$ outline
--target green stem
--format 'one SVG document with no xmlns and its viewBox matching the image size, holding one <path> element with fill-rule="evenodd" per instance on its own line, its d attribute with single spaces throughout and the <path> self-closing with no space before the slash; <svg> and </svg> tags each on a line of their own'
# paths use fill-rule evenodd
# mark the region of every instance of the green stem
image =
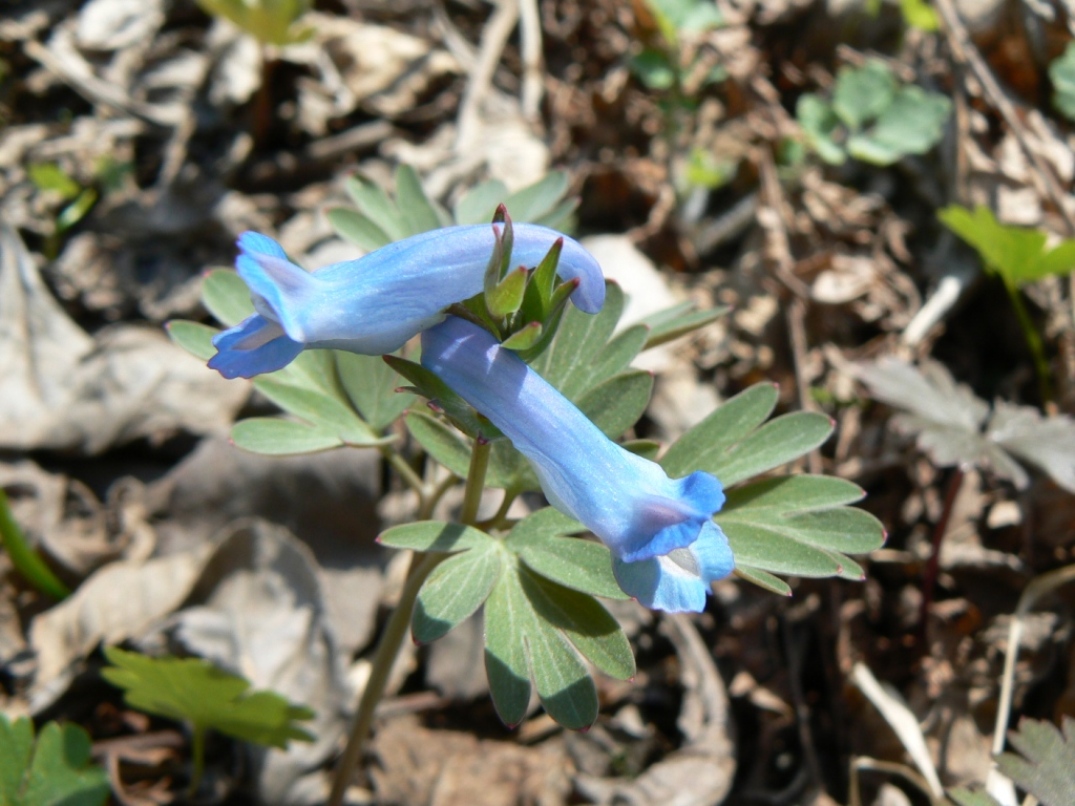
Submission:
<svg viewBox="0 0 1075 806">
<path fill-rule="evenodd" d="M 425 580 L 433 570 L 447 555 L 439 554 L 416 554 L 412 559 L 406 582 L 398 604 L 389 619 L 375 651 L 369 678 L 363 691 L 344 753 L 336 770 L 329 799 L 328 806 L 342 806 L 345 793 L 360 758 L 372 724 L 376 707 L 381 699 L 411 621 L 417 597 Z M 461 518 L 462 523 L 474 525 L 489 462 L 490 446 L 488 442 L 475 442 L 469 469 Z"/>
<path fill-rule="evenodd" d="M 206 729 L 202 726 L 194 725 L 192 733 L 192 758 L 193 766 L 191 780 L 187 792 L 187 797 L 193 799 L 199 788 L 204 775 L 205 761 L 205 735 Z"/>
<path fill-rule="evenodd" d="M 446 556 L 442 554 L 416 554 L 412 559 L 406 583 L 400 599 L 387 624 L 376 649 L 369 677 L 362 694 L 346 748 L 335 773 L 328 806 L 342 806 L 345 793 L 361 754 L 372 723 L 376 707 L 384 692 L 390 673 L 408 630 L 418 593 L 429 574 Z"/>
<path fill-rule="evenodd" d="M 475 525 L 482 494 L 491 451 L 491 445 L 488 441 L 475 440 L 471 456 L 460 519 L 464 525 Z"/>
<path fill-rule="evenodd" d="M 425 484 L 419 475 L 410 465 L 403 456 L 396 451 L 393 447 L 386 445 L 379 448 L 382 455 L 403 479 L 405 483 L 421 496 L 425 494 Z"/>
<path fill-rule="evenodd" d="M 490 518 L 475 525 L 484 530 L 499 528 L 505 524 L 507 514 L 512 504 L 517 497 L 517 493 L 506 489 L 504 492 L 504 497 L 496 513 Z"/>
<path fill-rule="evenodd" d="M 454 486 L 460 480 L 454 474 L 450 474 L 443 479 L 425 499 L 419 509 L 418 514 L 416 519 L 420 521 L 430 519 L 437 504 L 446 492 Z"/>
<path fill-rule="evenodd" d="M 5 492 L 0 488 L 0 544 L 5 546 L 15 569 L 38 590 L 60 601 L 70 595 L 70 589 L 60 581 L 40 557 L 30 546 L 12 515 Z"/>
<path fill-rule="evenodd" d="M 1039 334 L 1033 323 L 1023 302 L 1021 294 L 1017 287 L 1004 283 L 1007 290 L 1031 354 L 1039 384 L 1040 393 L 1042 398 L 1042 405 L 1046 406 L 1052 402 L 1049 365 L 1045 356 L 1043 344 Z"/>
</svg>

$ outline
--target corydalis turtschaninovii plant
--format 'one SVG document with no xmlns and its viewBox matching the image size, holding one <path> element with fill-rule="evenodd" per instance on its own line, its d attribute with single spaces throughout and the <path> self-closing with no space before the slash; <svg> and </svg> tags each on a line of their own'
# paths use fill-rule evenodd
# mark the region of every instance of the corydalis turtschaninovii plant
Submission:
<svg viewBox="0 0 1075 806">
<path fill-rule="evenodd" d="M 622 589 L 648 607 L 676 612 L 704 610 L 711 583 L 729 575 L 735 566 L 726 537 L 711 518 L 725 502 L 721 483 L 711 474 L 697 471 L 681 479 L 671 479 L 658 464 L 631 453 L 608 438 L 578 408 L 513 353 L 501 346 L 487 330 L 455 316 L 422 333 L 422 363 L 494 424 L 533 465 L 545 495 L 556 508 L 580 521 L 611 549 L 614 573 Z"/>
<path fill-rule="evenodd" d="M 226 378 L 249 377 L 283 368 L 306 348 L 329 348 L 370 355 L 388 354 L 402 346 L 408 339 L 443 319 L 445 309 L 480 292 L 501 224 L 449 227 L 417 235 L 384 247 L 362 257 L 308 272 L 292 263 L 278 243 L 263 235 L 248 231 L 239 237 L 238 273 L 249 288 L 257 313 L 212 339 L 218 352 L 208 363 Z M 536 266 L 558 241 L 563 241 L 557 273 L 577 285 L 570 299 L 582 312 L 597 313 L 604 302 L 605 286 L 599 265 L 579 243 L 551 229 L 536 225 L 516 224 L 511 259 L 518 265 Z"/>
</svg>

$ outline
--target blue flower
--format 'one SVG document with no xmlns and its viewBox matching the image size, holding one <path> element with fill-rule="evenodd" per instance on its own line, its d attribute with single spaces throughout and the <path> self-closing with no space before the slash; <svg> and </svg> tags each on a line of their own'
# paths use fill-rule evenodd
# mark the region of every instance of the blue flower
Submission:
<svg viewBox="0 0 1075 806">
<path fill-rule="evenodd" d="M 356 259 L 308 272 L 290 262 L 280 245 L 264 235 L 248 231 L 239 237 L 238 273 L 249 288 L 257 313 L 212 339 L 218 352 L 208 363 L 226 378 L 249 377 L 283 368 L 305 348 L 331 348 L 372 355 L 386 354 L 402 346 L 409 338 L 443 319 L 445 309 L 482 291 L 485 270 L 495 245 L 495 225 L 454 226 L 412 236 Z M 603 306 L 605 289 L 600 266 L 578 242 L 539 225 L 515 224 L 512 258 L 515 265 L 536 266 L 558 239 L 564 239 L 557 273 L 577 284 L 571 300 L 579 309 L 593 314 Z"/>
<path fill-rule="evenodd" d="M 649 607 L 675 612 L 703 610 L 711 583 L 730 574 L 735 564 L 725 535 L 711 519 L 725 501 L 721 483 L 711 474 L 700 471 L 673 481 L 658 464 L 631 453 L 606 437 L 578 408 L 484 329 L 458 317 L 450 317 L 422 334 L 422 363 L 498 427 L 533 464 L 545 495 L 553 506 L 584 524 L 612 551 L 614 575 L 625 592 Z"/>
</svg>

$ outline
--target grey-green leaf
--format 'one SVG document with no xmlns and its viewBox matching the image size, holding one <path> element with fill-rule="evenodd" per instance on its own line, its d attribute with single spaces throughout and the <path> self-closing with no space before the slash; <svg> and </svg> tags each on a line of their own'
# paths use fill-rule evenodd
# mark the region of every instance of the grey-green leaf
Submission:
<svg viewBox="0 0 1075 806">
<path fill-rule="evenodd" d="M 416 398 L 412 393 L 394 391 L 403 382 L 399 375 L 378 356 L 361 355 L 344 351 L 333 351 L 340 383 L 351 401 L 374 431 L 380 433 L 399 417 Z"/>
<path fill-rule="evenodd" d="M 397 168 L 395 176 L 396 192 L 396 202 L 411 235 L 437 229 L 445 224 L 435 205 L 427 196 L 415 171 L 408 165 L 401 163 Z"/>
<path fill-rule="evenodd" d="M 503 550 L 490 540 L 470 550 L 450 557 L 435 568 L 421 588 L 412 620 L 412 633 L 416 643 L 425 644 L 437 640 L 475 612 L 486 601 L 502 570 Z"/>
<path fill-rule="evenodd" d="M 205 276 L 202 287 L 202 301 L 211 314 L 219 321 L 230 328 L 255 313 L 249 289 L 235 270 L 219 268 L 211 271 Z"/>
<path fill-rule="evenodd" d="M 630 645 L 618 623 L 592 596 L 563 586 L 525 569 L 520 569 L 520 579 L 524 590 L 538 617 L 562 632 L 579 652 L 604 673 L 618 679 L 627 679 L 633 676 L 636 670 L 634 658 Z"/>
<path fill-rule="evenodd" d="M 621 600 L 631 598 L 620 589 L 612 572 L 610 552 L 605 546 L 581 538 L 563 537 L 550 537 L 541 540 L 527 541 L 509 538 L 509 547 L 517 552 L 527 566 L 536 573 L 573 590 L 606 598 Z"/>
<path fill-rule="evenodd" d="M 167 323 L 167 332 L 172 341 L 200 360 L 207 361 L 218 352 L 212 343 L 212 339 L 219 331 L 204 324 L 182 320 L 175 320 Z"/>
<path fill-rule="evenodd" d="M 772 528 L 749 522 L 726 521 L 719 513 L 715 519 L 728 538 L 737 565 L 742 565 L 771 572 L 797 576 L 822 577 L 840 575 L 842 564 L 835 560 L 830 553 L 807 545 Z"/>
<path fill-rule="evenodd" d="M 667 451 L 661 461 L 662 466 L 672 477 L 681 477 L 699 469 L 705 469 L 719 462 L 724 451 L 744 438 L 768 418 L 778 401 L 778 391 L 775 385 L 768 383 L 758 383 L 726 401 L 716 410 L 681 436 Z"/>
<path fill-rule="evenodd" d="M 784 580 L 764 570 L 744 565 L 737 565 L 735 569 L 736 575 L 745 580 L 777 595 L 792 596 L 792 589 Z"/>
<path fill-rule="evenodd" d="M 355 244 L 366 252 L 372 252 L 392 242 L 391 238 L 375 223 L 364 215 L 348 208 L 338 208 L 330 208 L 325 215 L 329 223 L 340 237 Z"/>
<path fill-rule="evenodd" d="M 343 446 L 344 442 L 333 430 L 319 425 L 311 425 L 289 419 L 256 417 L 242 420 L 234 424 L 231 431 L 231 438 L 236 446 L 254 453 L 269 455 L 289 455 L 311 453 Z"/>
<path fill-rule="evenodd" d="M 435 460 L 461 478 L 465 478 L 468 472 L 470 460 L 470 448 L 457 431 L 436 418 L 417 410 L 408 413 L 406 420 L 407 429 L 411 435 L 426 451 Z"/>
<path fill-rule="evenodd" d="M 648 406 L 653 386 L 653 376 L 648 372 L 635 370 L 622 373 L 590 389 L 578 399 L 577 406 L 601 431 L 611 438 L 616 439 L 637 422 Z"/>
<path fill-rule="evenodd" d="M 741 441 L 699 468 L 714 474 L 727 487 L 787 463 L 815 449 L 828 439 L 834 427 L 831 419 L 824 415 L 812 412 L 794 412 L 777 418 L 767 423 Z"/>
<path fill-rule="evenodd" d="M 313 424 L 332 430 L 346 443 L 357 446 L 374 446 L 385 443 L 357 414 L 335 397 L 317 390 L 289 384 L 268 376 L 262 376 L 255 381 L 255 388 L 283 409 Z"/>
<path fill-rule="evenodd" d="M 498 180 L 489 180 L 472 188 L 460 198 L 454 209 L 455 222 L 462 225 L 486 223 L 490 222 L 496 208 L 508 195 L 507 187 Z"/>
<path fill-rule="evenodd" d="M 555 171 L 550 173 L 537 182 L 510 195 L 505 201 L 505 205 L 514 220 L 522 222 L 531 222 L 552 211 L 567 190 L 568 178 L 565 172 Z"/>
<path fill-rule="evenodd" d="M 475 528 L 456 523 L 436 521 L 419 521 L 393 527 L 382 533 L 377 540 L 383 545 L 399 549 L 408 549 L 420 552 L 457 552 L 487 546 L 494 541 L 489 535 Z"/>
</svg>

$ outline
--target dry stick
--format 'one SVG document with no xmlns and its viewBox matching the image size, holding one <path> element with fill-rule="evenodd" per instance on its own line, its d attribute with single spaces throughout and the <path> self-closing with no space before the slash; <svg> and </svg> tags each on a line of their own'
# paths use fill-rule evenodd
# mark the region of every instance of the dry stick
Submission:
<svg viewBox="0 0 1075 806">
<path fill-rule="evenodd" d="M 794 297 L 786 308 L 786 316 L 792 350 L 798 396 L 803 411 L 817 411 L 818 409 L 811 396 L 809 386 L 805 377 L 805 366 L 807 358 L 807 340 L 805 324 L 805 305 L 801 297 Z M 810 474 L 818 474 L 822 473 L 821 456 L 816 448 L 807 454 L 807 464 Z"/>
<path fill-rule="evenodd" d="M 537 0 L 518 0 L 520 15 L 521 54 L 523 75 L 522 82 L 521 103 L 523 116 L 530 121 L 537 120 L 543 92 L 542 57 L 542 32 Z"/>
<path fill-rule="evenodd" d="M 480 108 L 492 84 L 492 79 L 504 48 L 519 18 L 519 0 L 500 0 L 496 10 L 490 18 L 482 34 L 482 40 L 477 62 L 468 79 L 457 120 L 456 151 L 464 154 L 473 147 L 480 127 Z"/>
</svg>

